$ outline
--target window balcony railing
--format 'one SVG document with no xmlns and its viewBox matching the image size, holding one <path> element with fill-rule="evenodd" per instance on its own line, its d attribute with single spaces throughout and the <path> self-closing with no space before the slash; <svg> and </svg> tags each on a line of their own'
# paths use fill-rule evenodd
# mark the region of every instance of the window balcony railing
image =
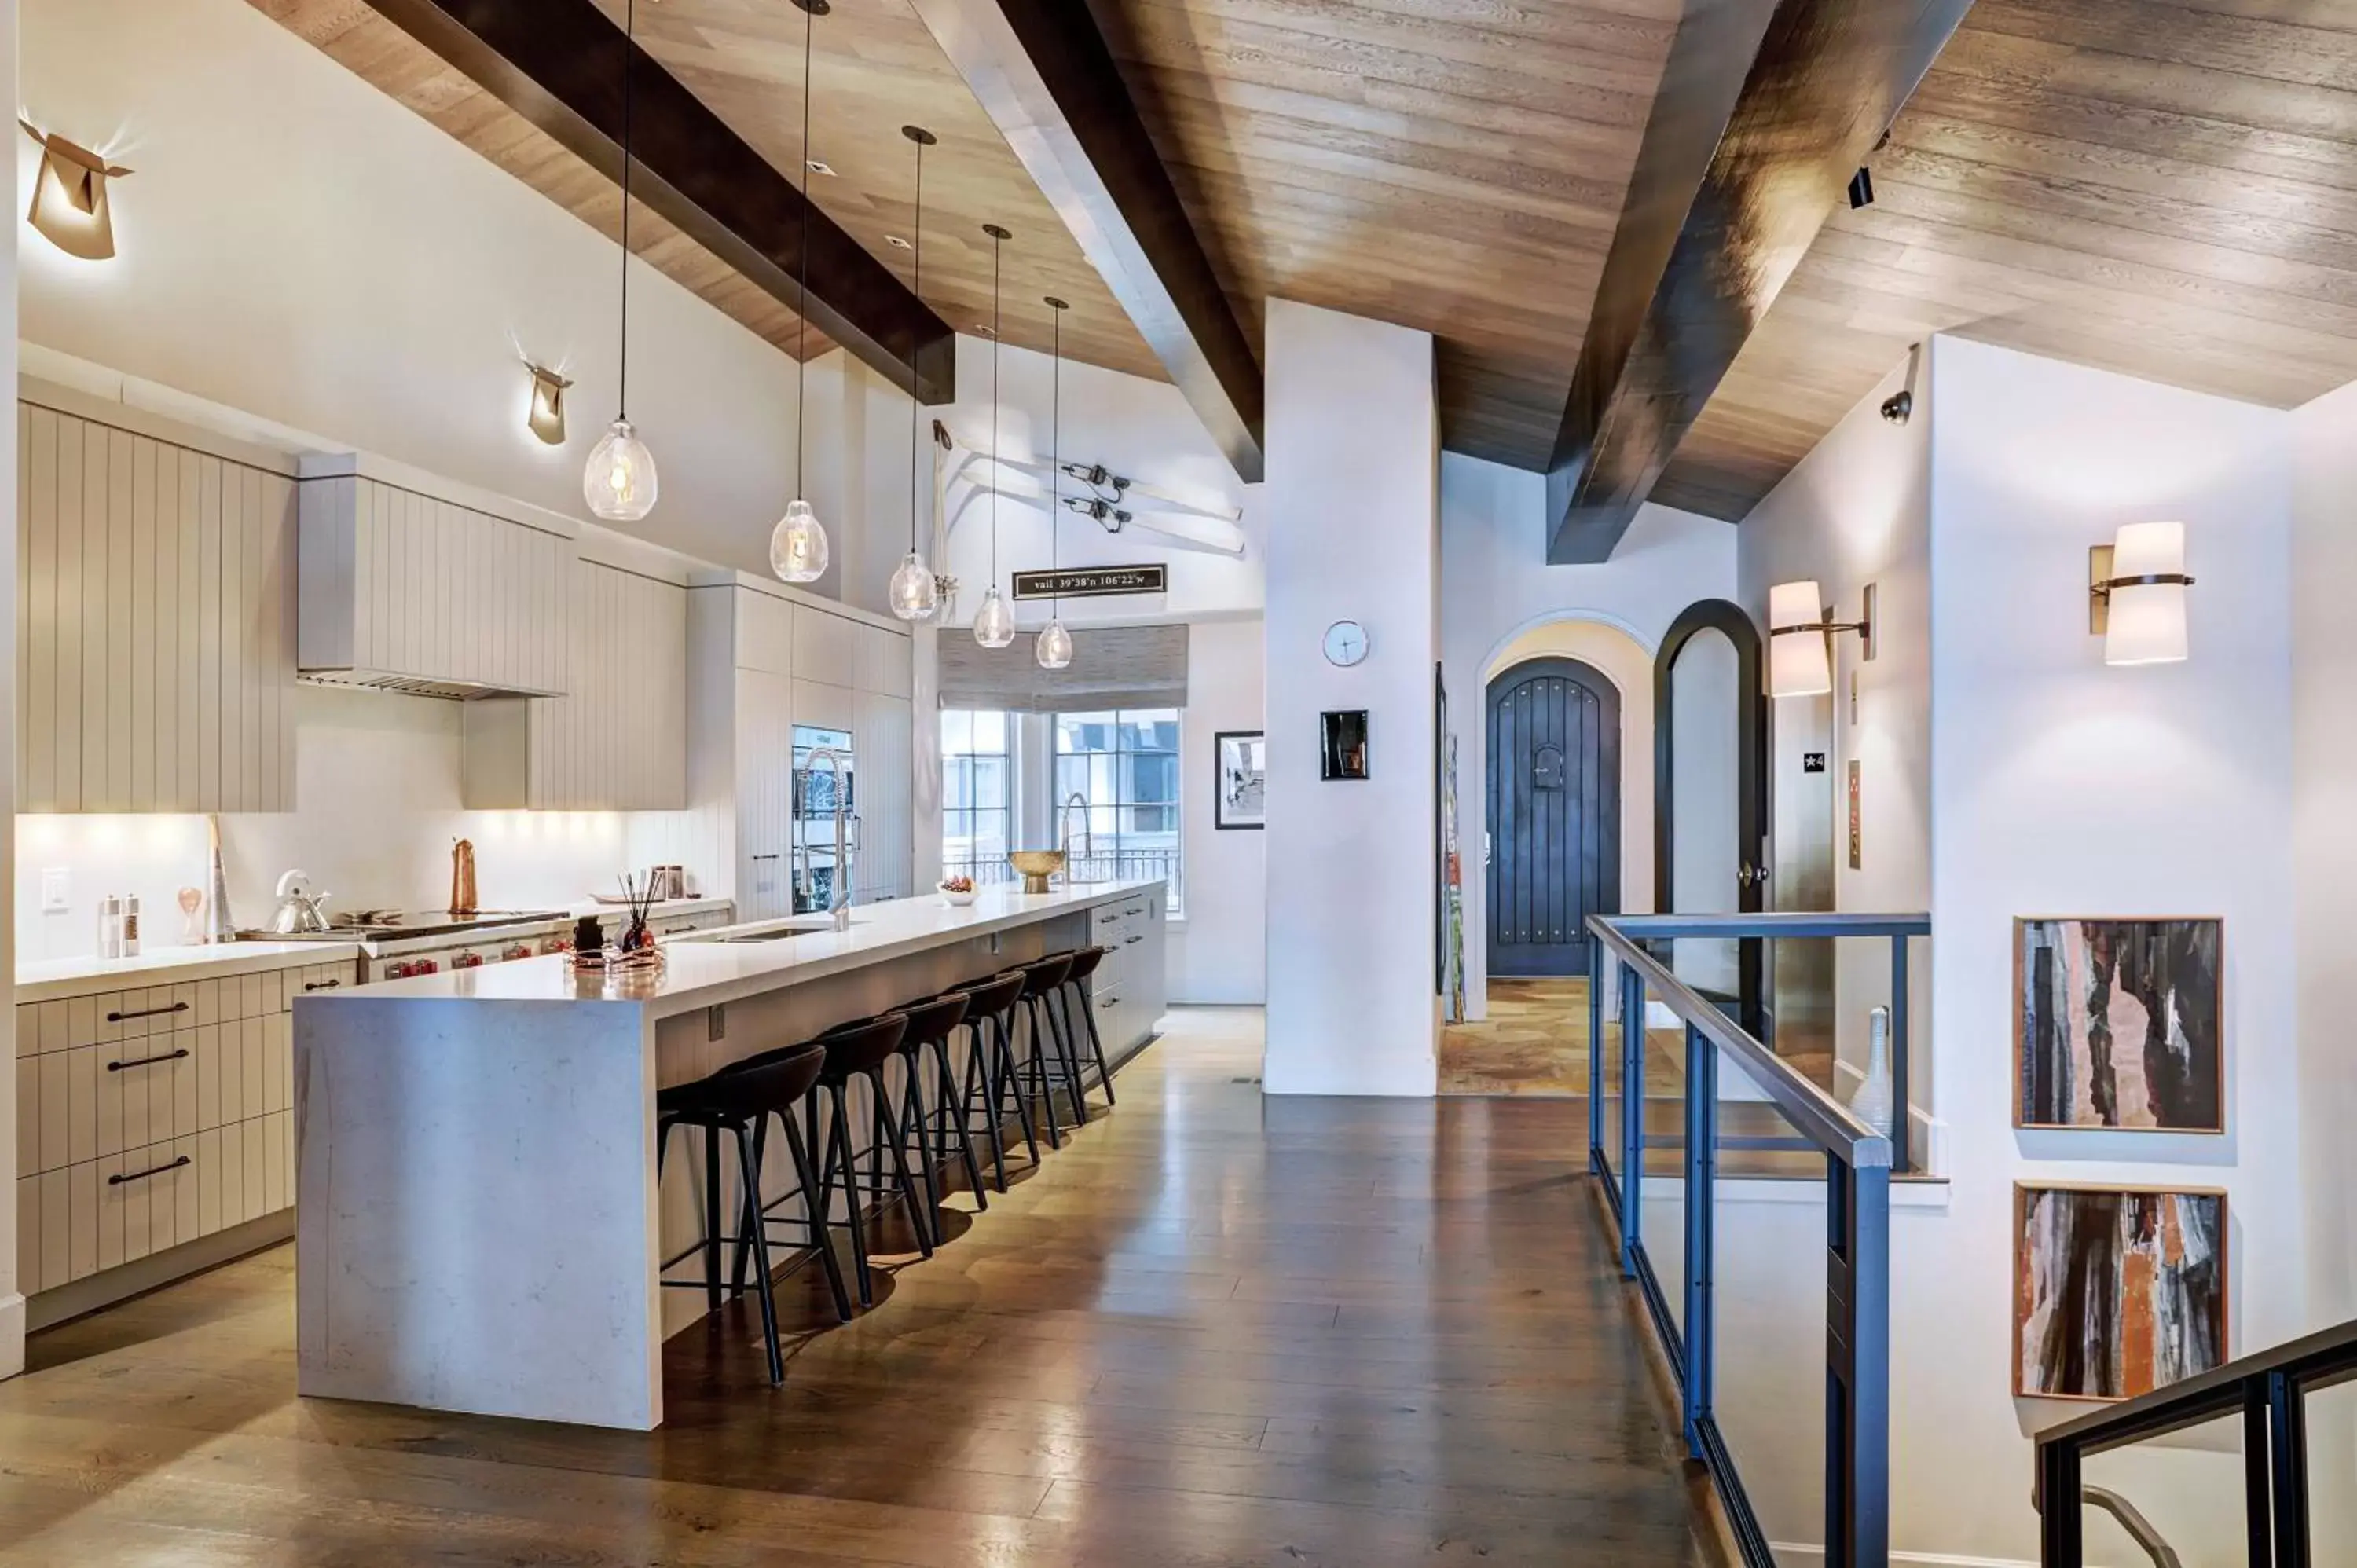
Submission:
<svg viewBox="0 0 2357 1568">
<path fill-rule="evenodd" d="M 1182 855 L 1176 846 L 1144 850 L 1089 852 L 1069 855 L 1065 870 L 1053 879 L 1058 885 L 1082 886 L 1118 881 L 1161 879 L 1167 883 L 1166 908 L 1174 915 L 1182 909 Z M 943 875 L 967 875 L 980 887 L 1020 880 L 1003 854 L 959 854 L 952 852 L 944 856 Z"/>
</svg>

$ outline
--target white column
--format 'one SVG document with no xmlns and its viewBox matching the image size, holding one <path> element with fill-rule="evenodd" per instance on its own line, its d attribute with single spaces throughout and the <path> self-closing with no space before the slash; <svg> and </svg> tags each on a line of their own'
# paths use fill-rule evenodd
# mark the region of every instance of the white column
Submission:
<svg viewBox="0 0 2357 1568">
<path fill-rule="evenodd" d="M 1269 1093 L 1432 1095 L 1436 1089 L 1435 662 L 1438 652 L 1437 431 L 1429 334 L 1275 299 L 1266 315 L 1266 627 L 1268 1007 L 1265 1088 Z M 1320 780 L 1320 714 L 1331 709 L 1367 712 L 1371 776 L 1361 782 Z M 1370 651 L 1355 668 L 1336 668 L 1321 650 L 1328 627 L 1347 618 L 1365 628 Z"/>
<path fill-rule="evenodd" d="M 0 1379 L 13 1376 L 24 1367 L 26 1312 L 17 1277 L 17 1230 L 14 1176 L 16 1170 L 15 1073 L 0 1073 L 0 1171 L 9 1177 L 10 1194 L 0 1205 Z M 0 211 L 9 215 L 5 240 L 0 238 L 0 384 L 14 389 L 17 378 L 16 232 L 18 158 L 0 159 Z M 0 422 L 0 602 L 12 618 L 16 612 L 18 530 L 16 423 L 13 406 Z M 0 802 L 13 822 L 16 768 L 15 660 L 0 659 Z M 0 911 L 0 973 L 12 981 L 10 1004 L 0 1011 L 0 1062 L 15 1062 L 13 977 L 15 971 L 16 936 L 12 904 Z M 0 81 L 17 102 L 17 0 L 0 0 Z M 0 834 L 0 886 L 15 887 L 15 839 L 13 832 Z"/>
</svg>

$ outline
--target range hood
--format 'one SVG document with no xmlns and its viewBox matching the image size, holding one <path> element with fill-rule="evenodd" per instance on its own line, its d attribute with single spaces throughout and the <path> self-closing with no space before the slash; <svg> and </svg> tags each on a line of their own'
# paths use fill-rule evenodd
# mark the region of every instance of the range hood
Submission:
<svg viewBox="0 0 2357 1568">
<path fill-rule="evenodd" d="M 455 701 L 564 695 L 572 567 L 577 553 L 572 526 L 559 517 L 361 455 L 305 457 L 298 480 L 298 679 L 307 683 Z"/>
</svg>

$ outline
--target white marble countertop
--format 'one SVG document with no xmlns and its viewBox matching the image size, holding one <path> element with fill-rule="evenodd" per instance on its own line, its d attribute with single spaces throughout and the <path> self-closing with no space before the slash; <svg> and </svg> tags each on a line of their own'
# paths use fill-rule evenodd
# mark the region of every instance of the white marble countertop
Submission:
<svg viewBox="0 0 2357 1568">
<path fill-rule="evenodd" d="M 726 1003 L 899 957 L 1113 902 L 1164 886 L 1159 878 L 1094 884 L 1028 897 L 1008 886 L 985 889 L 969 908 L 950 907 L 937 893 L 856 907 L 848 932 L 796 929 L 809 916 L 716 928 L 665 941 L 666 964 L 661 972 L 606 975 L 575 972 L 561 954 L 372 983 L 350 992 L 316 993 L 298 999 L 298 1006 L 380 1005 L 389 1002 L 465 999 L 535 1003 L 571 1001 L 642 1006 L 656 1018 Z M 725 939 L 793 929 L 796 935 L 741 943 Z"/>
<path fill-rule="evenodd" d="M 148 948 L 135 958 L 103 960 L 91 956 L 19 961 L 16 970 L 16 1002 L 22 1004 L 91 993 L 118 986 L 178 983 L 320 963 L 352 961 L 360 950 L 352 942 L 312 941 L 242 941 L 215 945 Z"/>
<path fill-rule="evenodd" d="M 651 912 L 658 917 L 676 917 L 701 914 L 730 908 L 733 901 L 726 897 L 699 897 L 659 901 L 652 906 Z M 607 916 L 618 913 L 627 915 L 627 905 L 600 903 L 595 897 L 585 897 L 565 905 L 565 914 L 576 918 L 588 915 Z"/>
</svg>

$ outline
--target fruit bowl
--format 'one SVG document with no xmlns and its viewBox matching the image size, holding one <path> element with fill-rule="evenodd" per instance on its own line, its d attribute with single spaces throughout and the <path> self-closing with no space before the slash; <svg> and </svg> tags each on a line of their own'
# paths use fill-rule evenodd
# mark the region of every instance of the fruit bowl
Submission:
<svg viewBox="0 0 2357 1568">
<path fill-rule="evenodd" d="M 1049 892 L 1049 877 L 1063 868 L 1066 863 L 1065 852 L 1059 849 L 1018 851 L 1010 853 L 1007 857 L 1009 865 L 1025 878 L 1022 891 L 1027 895 L 1042 895 Z"/>
<path fill-rule="evenodd" d="M 971 878 L 963 875 L 945 879 L 936 886 L 945 905 L 957 908 L 964 908 L 973 905 L 978 896 L 978 891 Z"/>
</svg>

